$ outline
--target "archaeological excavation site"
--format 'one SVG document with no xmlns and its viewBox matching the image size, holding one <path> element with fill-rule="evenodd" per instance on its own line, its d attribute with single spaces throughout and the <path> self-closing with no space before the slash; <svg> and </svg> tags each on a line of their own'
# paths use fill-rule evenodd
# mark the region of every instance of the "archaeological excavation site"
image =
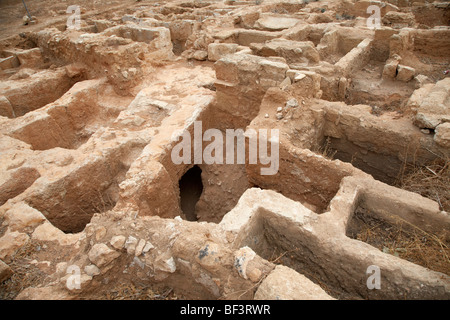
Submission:
<svg viewBox="0 0 450 320">
<path fill-rule="evenodd" d="M 139 0 L 0 0 L 0 300 L 446 300 L 450 298 L 450 1 L 416 0 L 359 1 L 353 0 Z"/>
</svg>

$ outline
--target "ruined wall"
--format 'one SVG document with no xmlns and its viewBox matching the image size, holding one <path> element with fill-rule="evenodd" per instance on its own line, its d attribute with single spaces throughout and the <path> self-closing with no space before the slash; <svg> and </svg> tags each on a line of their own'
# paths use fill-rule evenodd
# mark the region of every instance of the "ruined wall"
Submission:
<svg viewBox="0 0 450 320">
<path fill-rule="evenodd" d="M 448 45 L 445 6 L 437 3 L 412 4 L 407 1 L 333 1 L 291 2 L 269 1 L 171 1 L 84 9 L 80 30 L 68 29 L 63 9 L 53 6 L 55 16 L 24 26 L 29 32 L 0 41 L 0 293 L 1 299 L 122 299 L 122 288 L 133 285 L 134 298 L 165 299 L 450 299 L 448 252 L 450 232 L 448 185 L 449 127 Z M 233 147 L 244 141 L 245 161 L 226 161 L 228 131 L 247 133 Z M 204 155 L 210 150 L 213 137 L 203 137 L 211 129 L 224 140 L 214 154 L 220 161 L 207 162 Z M 367 27 L 368 4 L 381 6 L 380 27 L 374 30 Z M 423 174 L 418 182 L 431 182 L 425 190 L 405 191 L 405 176 L 412 180 L 417 173 Z M 367 285 L 368 271 L 380 268 L 382 287 L 375 290 Z M 71 270 L 79 270 L 76 284 Z M 252 151 L 257 155 L 256 163 L 249 158 Z"/>
</svg>

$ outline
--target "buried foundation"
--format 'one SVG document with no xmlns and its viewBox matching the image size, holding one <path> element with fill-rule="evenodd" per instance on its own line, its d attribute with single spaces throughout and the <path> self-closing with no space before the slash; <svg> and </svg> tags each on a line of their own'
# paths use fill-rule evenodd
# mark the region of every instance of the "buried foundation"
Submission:
<svg viewBox="0 0 450 320">
<path fill-rule="evenodd" d="M 416 166 L 424 166 L 440 158 L 445 159 L 449 151 L 435 143 L 433 136 L 424 134 L 407 120 L 396 117 L 385 116 L 379 117 L 371 114 L 369 106 L 359 105 L 352 107 L 337 103 L 326 103 L 318 102 L 317 106 L 326 105 L 323 109 L 319 107 L 324 113 L 322 131 L 318 138 L 318 143 L 314 149 L 328 157 L 345 161 L 371 175 L 376 179 L 392 185 L 397 185 L 403 175 L 407 175 L 410 168 Z"/>
<path fill-rule="evenodd" d="M 124 179 L 132 160 L 142 148 L 142 142 L 137 139 L 124 140 L 118 147 L 105 146 L 104 155 L 92 155 L 85 157 L 74 158 L 74 154 L 67 153 L 67 163 L 57 164 L 61 167 L 55 170 L 54 179 L 50 180 L 44 179 L 35 181 L 33 185 L 17 197 L 19 201 L 23 199 L 30 206 L 40 211 L 56 227 L 67 233 L 74 233 L 82 231 L 89 222 L 94 213 L 104 212 L 112 209 L 119 198 L 119 185 Z M 89 150 L 89 143 L 85 147 Z"/>
<path fill-rule="evenodd" d="M 10 126 L 2 128 L 2 133 L 29 144 L 33 150 L 48 150 L 57 147 L 68 149 L 76 149 L 86 142 L 100 125 L 107 125 L 112 122 L 121 110 L 116 104 L 109 104 L 105 105 L 104 100 L 107 95 L 111 98 L 115 96 L 117 100 L 122 102 L 127 100 L 114 95 L 111 88 L 101 80 L 90 80 L 82 81 L 78 83 L 62 97 L 38 110 L 31 112 L 24 116 L 10 121 Z M 36 135 L 35 132 L 41 132 L 41 135 Z"/>
<path fill-rule="evenodd" d="M 49 29 L 37 29 L 1 44 L 1 57 L 17 56 L 19 66 L 2 60 L 0 104 L 0 260 L 8 264 L 14 275 L 0 284 L 0 297 L 23 299 L 50 298 L 71 299 L 450 299 L 449 218 L 444 200 L 448 145 L 446 71 L 448 64 L 448 26 L 432 28 L 414 13 L 420 9 L 387 5 L 382 9 L 382 27 L 374 31 L 366 27 L 366 2 L 350 3 L 254 3 L 225 1 L 221 2 L 123 5 L 107 12 L 94 8 L 80 30 L 70 30 L 56 18 Z M 195 122 L 202 121 L 201 135 L 214 128 L 225 137 L 227 129 L 279 130 L 275 144 L 266 149 L 276 163 L 274 174 L 262 174 L 271 164 L 250 161 L 250 137 L 245 138 L 246 161 L 217 162 L 195 161 Z M 440 190 L 435 198 L 433 189 L 424 196 L 398 188 L 419 167 L 431 175 L 423 177 Z M 176 164 L 171 154 L 186 132 L 191 136 L 191 159 Z M 374 289 L 368 285 L 369 270 L 379 270 L 381 287 Z M 70 271 L 80 270 L 79 287 L 70 285 Z M 434 3 L 423 10 L 430 14 L 440 5 Z M 419 20 L 431 29 L 415 29 Z M 206 140 L 200 149 L 202 155 L 210 145 Z M 433 182 L 437 174 L 444 178 L 438 185 Z M 39 48 L 19 49 L 28 43 Z M 440 12 L 436 25 L 445 20 Z M 31 97 L 39 88 L 39 100 Z M 409 27 L 400 29 L 398 21 Z"/>
<path fill-rule="evenodd" d="M 445 287 L 448 283 L 436 279 L 447 279 L 441 272 L 433 272 L 371 246 L 364 245 L 359 241 L 352 240 L 344 235 L 351 235 L 355 225 L 355 215 L 350 211 L 347 216 L 342 216 L 342 209 L 354 210 L 358 197 L 354 198 L 354 194 L 345 191 L 350 185 L 361 182 L 350 182 L 353 178 L 346 178 L 329 212 L 319 216 L 300 205 L 292 206 L 290 210 L 283 206 L 276 206 L 267 191 L 251 191 L 252 197 L 258 199 L 257 193 L 267 194 L 267 206 L 263 200 L 260 207 L 247 211 L 238 205 L 221 223 L 228 230 L 235 230 L 238 235 L 234 243 L 236 247 L 249 246 L 259 255 L 274 263 L 288 266 L 318 285 L 330 295 L 340 299 L 380 298 L 385 299 L 394 299 L 406 294 L 410 298 L 429 294 L 435 298 L 447 295 Z M 403 202 L 399 217 L 409 222 L 412 228 L 422 219 L 437 214 L 436 208 L 423 206 L 420 212 L 409 212 L 407 203 Z M 382 290 L 372 291 L 365 286 L 366 270 L 371 265 L 376 265 L 382 269 Z M 448 217 L 438 216 L 428 223 L 428 231 L 439 229 L 438 225 L 442 223 L 448 225 Z M 411 285 L 406 288 L 397 284 L 399 273 L 403 274 L 403 280 L 409 279 Z M 448 265 L 445 252 L 442 247 L 438 256 L 443 265 Z M 414 201 L 418 200 L 422 197 L 402 191 L 404 196 Z M 382 183 L 372 183 L 377 189 L 382 188 Z M 430 280 L 426 286 L 423 282 L 426 277 Z M 387 267 L 387 261 L 392 261 L 391 266 Z M 370 182 L 366 186 L 373 191 Z M 243 205 L 248 200 L 241 199 Z M 391 204 L 396 208 L 400 204 Z M 388 200 L 386 207 L 389 208 L 390 204 Z M 336 212 L 338 207 L 341 213 Z M 433 285 L 435 280 L 439 282 Z"/>
<path fill-rule="evenodd" d="M 6 69 L 7 73 L 2 75 L 2 82 L 0 85 L 1 98 L 2 102 L 0 109 L 0 115 L 9 118 L 16 118 L 24 115 L 31 111 L 39 109 L 48 104 L 58 99 L 62 96 L 76 83 L 87 79 L 86 69 L 74 66 L 64 66 L 59 63 L 53 64 L 50 58 L 43 53 L 40 47 L 34 47 L 30 49 L 13 48 L 2 50 L 2 54 L 16 60 L 17 63 Z"/>
<path fill-rule="evenodd" d="M 365 242 L 380 250 L 385 253 L 391 254 L 431 270 L 440 272 L 446 274 L 450 273 L 449 266 L 447 261 L 449 254 L 449 241 L 448 236 L 442 231 L 429 233 L 418 226 L 414 225 L 399 217 L 392 215 L 389 216 L 390 219 L 383 219 L 369 210 L 362 204 L 356 208 L 352 218 L 349 223 L 346 234 L 350 238 Z"/>
<path fill-rule="evenodd" d="M 64 67 L 57 70 L 46 70 L 38 71 L 21 80 L 11 80 L 3 82 L 4 87 L 0 89 L 5 100 L 9 102 L 10 106 L 10 112 L 2 111 L 2 116 L 6 116 L 12 118 L 21 117 L 29 112 L 40 108 L 58 99 L 71 88 L 73 84 L 83 79 L 81 78 L 75 79 L 68 76 Z"/>
</svg>

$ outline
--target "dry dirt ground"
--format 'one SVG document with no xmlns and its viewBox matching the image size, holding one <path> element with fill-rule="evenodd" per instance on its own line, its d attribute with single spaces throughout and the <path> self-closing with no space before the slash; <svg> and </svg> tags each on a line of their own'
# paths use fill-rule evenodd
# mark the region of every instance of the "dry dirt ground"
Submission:
<svg viewBox="0 0 450 320">
<path fill-rule="evenodd" d="M 21 0 L 0 0 L 0 299 L 399 299 L 450 299 L 450 3 L 446 1 L 263 0 L 129 1 L 59 1 L 25 0 L 30 18 Z M 380 24 L 372 29 L 369 5 L 379 8 Z M 243 146 L 243 162 L 236 154 L 225 160 L 231 149 L 238 151 Z M 238 133 L 229 145 L 224 143 L 229 132 Z M 382 286 L 372 286 L 378 275 Z"/>
</svg>

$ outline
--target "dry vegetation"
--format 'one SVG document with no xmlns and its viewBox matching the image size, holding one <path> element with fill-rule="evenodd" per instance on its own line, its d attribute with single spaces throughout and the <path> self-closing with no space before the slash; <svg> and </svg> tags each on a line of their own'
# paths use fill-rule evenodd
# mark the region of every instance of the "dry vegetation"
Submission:
<svg viewBox="0 0 450 320">
<path fill-rule="evenodd" d="M 367 243 L 385 252 L 430 269 L 450 275 L 450 243 L 449 239 L 445 239 L 443 235 L 437 234 L 430 234 L 398 217 L 394 216 L 396 223 L 391 224 L 376 217 L 365 209 L 360 206 L 355 212 L 353 217 L 348 235 L 353 238 Z"/>
<path fill-rule="evenodd" d="M 410 191 L 415 192 L 423 196 L 431 199 L 439 203 L 441 210 L 450 211 L 450 159 L 439 157 L 429 164 L 422 166 L 411 166 L 405 169 L 407 173 L 402 175 L 399 180 L 398 187 Z"/>
<path fill-rule="evenodd" d="M 158 290 L 147 285 L 143 284 L 136 284 L 128 282 L 121 282 L 111 289 L 104 293 L 102 295 L 99 299 L 114 300 L 177 300 L 180 298 L 174 293 L 172 288 L 166 288 L 163 290 Z"/>
<path fill-rule="evenodd" d="M 327 137 L 322 144 L 317 144 L 313 146 L 311 150 L 327 159 L 332 160 L 334 160 L 337 150 L 332 148 L 331 145 L 331 138 Z"/>
<path fill-rule="evenodd" d="M 34 254 L 40 251 L 43 245 L 42 243 L 35 241 L 29 241 L 26 245 L 22 247 L 16 252 L 12 258 L 12 262 L 8 264 L 14 273 L 10 278 L 0 283 L 0 300 L 10 300 L 15 298 L 23 289 L 40 285 L 48 278 L 48 275 L 39 269 L 36 265 L 30 264 Z"/>
</svg>

